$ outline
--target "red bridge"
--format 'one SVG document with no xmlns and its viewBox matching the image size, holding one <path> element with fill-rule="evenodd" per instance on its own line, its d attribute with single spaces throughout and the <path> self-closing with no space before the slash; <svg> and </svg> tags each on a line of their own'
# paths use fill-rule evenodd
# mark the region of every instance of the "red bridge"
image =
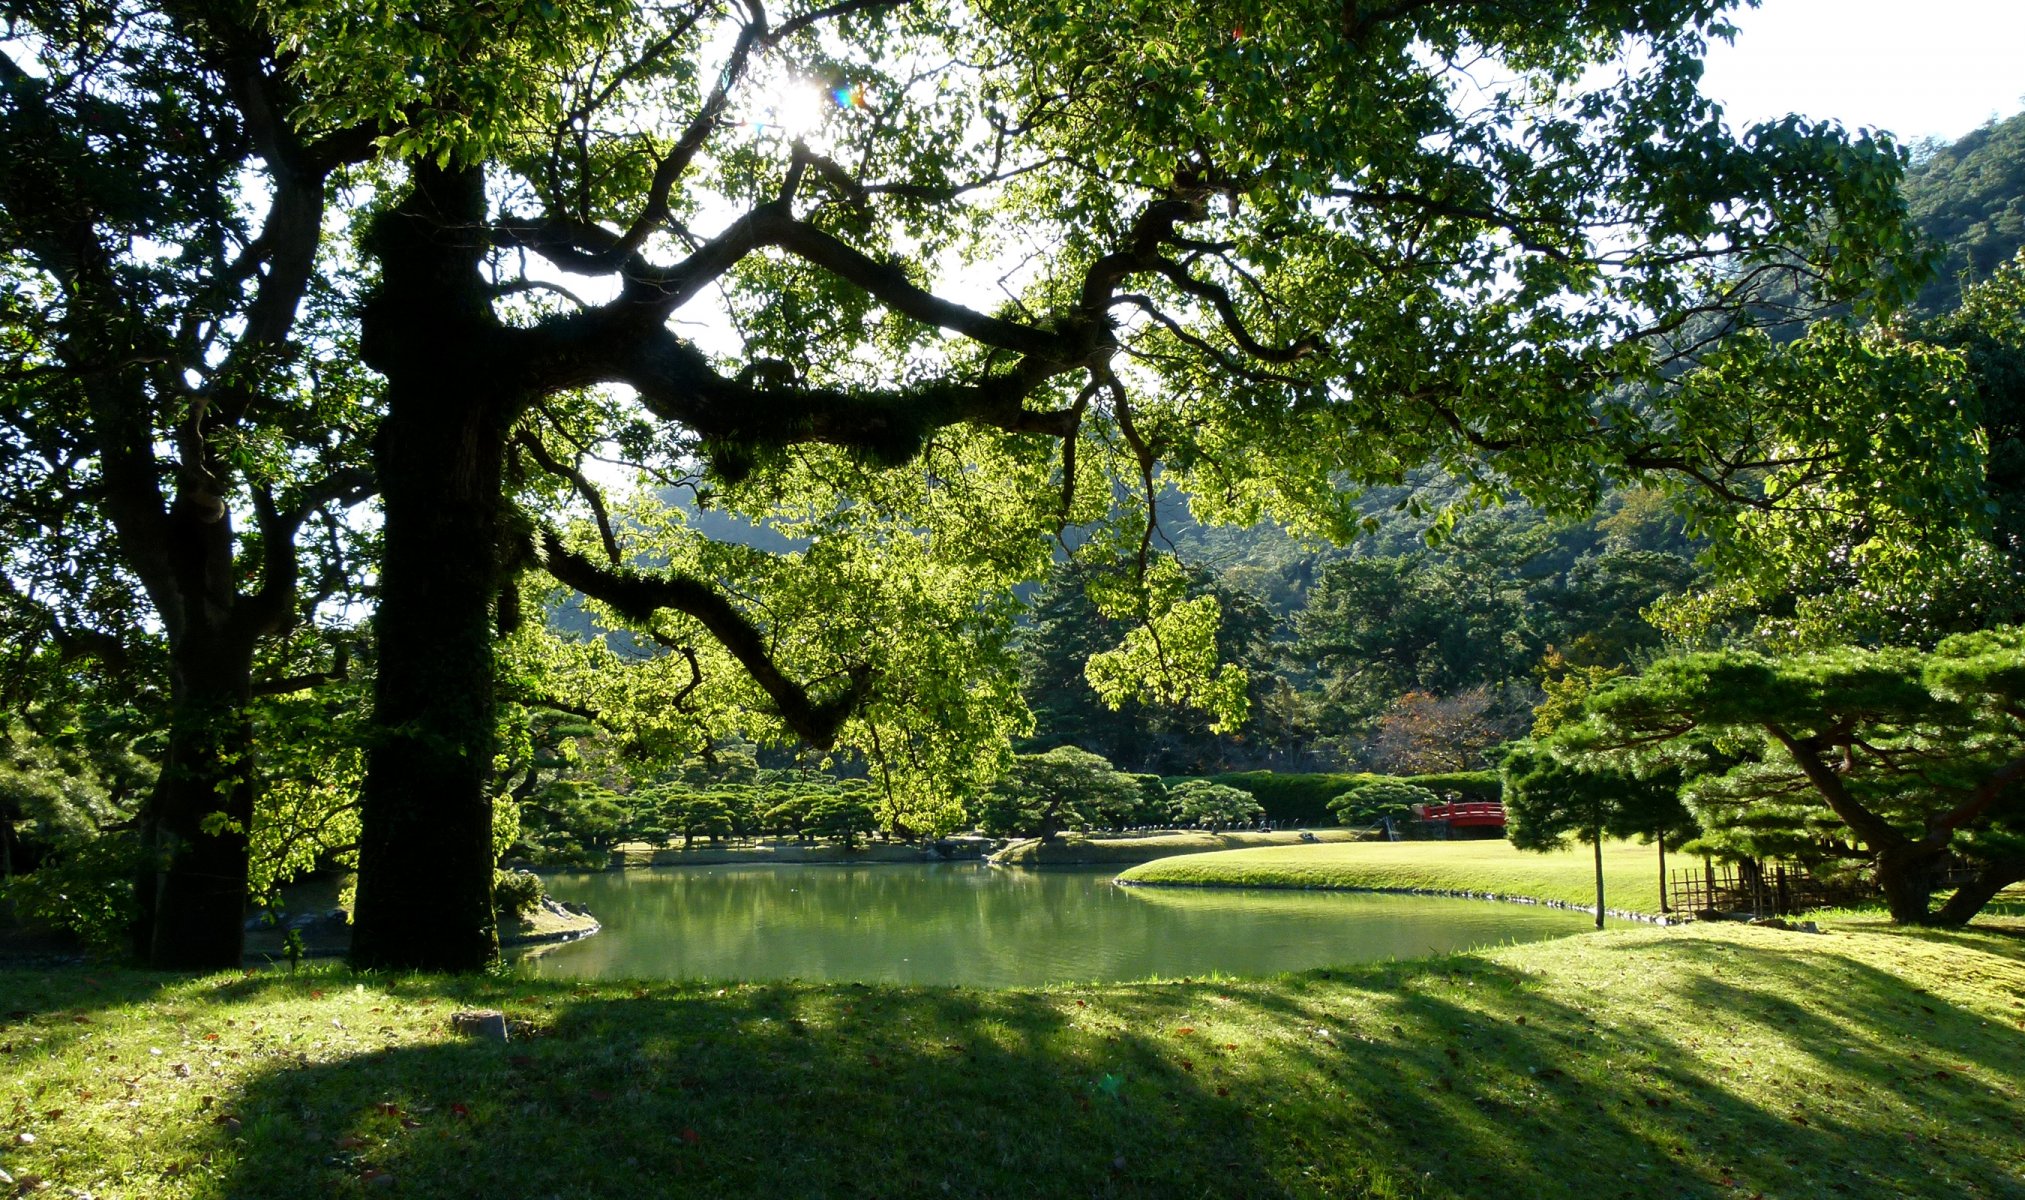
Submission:
<svg viewBox="0 0 2025 1200">
<path fill-rule="evenodd" d="M 1451 828 L 1466 827 L 1505 827 L 1506 817 L 1502 804 L 1493 802 L 1465 802 L 1420 806 L 1419 813 L 1422 820 L 1447 822 Z"/>
</svg>

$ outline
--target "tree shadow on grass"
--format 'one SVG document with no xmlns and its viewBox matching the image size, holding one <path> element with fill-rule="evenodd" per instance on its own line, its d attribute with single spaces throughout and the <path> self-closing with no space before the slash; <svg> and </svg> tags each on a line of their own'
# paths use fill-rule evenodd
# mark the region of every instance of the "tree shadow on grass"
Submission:
<svg viewBox="0 0 2025 1200">
<path fill-rule="evenodd" d="M 1258 981 L 1119 986 L 1025 992 L 786 985 L 619 987 L 505 979 L 457 984 L 470 1003 L 488 1002 L 535 1026 L 535 1037 L 509 1043 L 442 1040 L 257 1071 L 188 1149 L 223 1170 L 222 1195 L 723 1196 L 1433 1196 L 1531 1197 L 2016 1195 L 2016 1101 L 2019 1068 L 2002 1060 L 2016 1035 L 1860 963 L 1799 964 L 1801 1002 L 1765 996 L 1749 982 L 1761 971 L 1792 980 L 1796 965 L 1751 950 L 1729 981 L 1689 970 L 1665 1010 L 1601 1004 L 1497 960 L 1467 955 Z M 1735 1013 L 1740 1027 L 1807 1052 L 1896 1036 L 1907 1002 L 1937 1009 L 1928 1055 L 1979 1064 L 1975 1096 L 1965 1080 L 1912 1079 L 1882 1058 L 1824 1057 L 1834 1096 L 1738 1079 L 1730 1047 L 1703 1045 L 1711 1013 Z M 1999 1131 L 1998 1140 L 1913 1140 L 1922 1105 Z M 1654 952 L 1690 966 L 1695 946 L 1647 941 Z"/>
<path fill-rule="evenodd" d="M 1157 1081 L 1172 1071 L 1146 1039 L 1071 1031 L 1073 1002 L 1036 994 L 780 986 L 653 990 L 636 999 L 574 999 L 552 987 L 506 1000 L 509 1013 L 538 1023 L 537 1036 L 508 1044 L 454 1040 L 262 1074 L 233 1100 L 230 1120 L 213 1134 L 239 1160 L 224 1192 L 239 1197 L 390 1193 L 380 1188 L 485 1196 L 1282 1195 L 1243 1135 L 1244 1115 L 1232 1104 L 1177 1103 Z"/>
</svg>

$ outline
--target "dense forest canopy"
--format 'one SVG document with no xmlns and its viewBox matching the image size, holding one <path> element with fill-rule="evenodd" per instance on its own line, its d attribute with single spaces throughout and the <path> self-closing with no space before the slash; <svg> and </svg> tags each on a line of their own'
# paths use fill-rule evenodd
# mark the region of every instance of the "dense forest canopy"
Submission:
<svg viewBox="0 0 2025 1200">
<path fill-rule="evenodd" d="M 1923 269 L 1890 139 L 1796 118 L 1737 130 L 1696 90 L 1707 39 L 1728 36 L 1724 0 L 1177 4 L 628 4 L 620 1 L 45 3 L 9 7 L 2 137 L 16 164 L 0 192 L 6 302 L 8 687 L 46 735 L 113 694 L 138 698 L 137 742 L 161 768 L 141 809 L 144 943 L 157 963 L 235 962 L 252 856 L 358 853 L 357 962 L 469 968 L 493 957 L 492 867 L 501 849 L 554 829 L 514 818 L 536 796 L 604 821 L 603 798 L 748 743 L 763 755 L 797 743 L 870 780 L 888 828 L 935 832 L 963 824 L 1009 763 L 1013 743 L 1138 738 L 1125 768 L 1424 755 L 1433 721 L 1503 737 L 1521 725 L 1540 671 L 1616 669 L 1657 645 L 1626 613 L 1690 578 L 1684 515 L 1738 583 L 1675 623 L 1714 635 L 1783 602 L 1796 629 L 1832 625 L 1848 586 L 1792 602 L 1775 583 L 1835 562 L 1856 585 L 1962 559 L 1960 509 L 1983 481 L 1973 381 L 1962 357 L 1886 330 L 1795 326 L 1816 311 L 1866 319 L 1910 297 Z M 1160 501 L 1171 489 L 1203 529 L 1274 523 L 1258 562 L 1191 562 Z M 618 638 L 557 638 L 536 615 L 567 596 Z M 718 817 L 663 792 L 655 821 L 716 829 Z M 606 459 L 689 502 L 607 489 Z M 701 512 L 728 513 L 783 540 L 719 535 Z M 1021 641 L 1019 584 L 1054 573 Z M 1389 533 L 1393 540 L 1316 560 L 1313 544 Z"/>
</svg>

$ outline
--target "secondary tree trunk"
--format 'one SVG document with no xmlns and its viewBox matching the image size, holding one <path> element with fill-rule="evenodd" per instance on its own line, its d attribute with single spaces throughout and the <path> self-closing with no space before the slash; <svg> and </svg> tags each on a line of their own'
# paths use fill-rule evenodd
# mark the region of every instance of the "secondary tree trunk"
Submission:
<svg viewBox="0 0 2025 1200">
<path fill-rule="evenodd" d="M 363 796 L 359 875 L 351 958 L 360 967 L 462 971 L 482 968 L 498 956 L 492 897 L 492 812 L 486 785 L 495 737 L 494 604 L 499 587 L 505 429 L 512 392 L 488 335 L 494 329 L 476 271 L 480 247 L 470 233 L 484 213 L 483 180 L 474 172 L 445 173 L 418 166 L 414 192 L 374 227 L 374 250 L 383 267 L 382 283 L 362 314 L 365 358 L 388 378 L 387 412 L 375 451 L 385 524 L 376 630 L 378 648 L 374 732 Z"/>
<path fill-rule="evenodd" d="M 1932 915 L 1931 922 L 1936 925 L 1957 926 L 1965 925 L 1978 913 L 2004 888 L 2025 879 L 2025 855 L 1996 861 L 1985 866 L 1976 876 L 1959 886 L 1953 896 Z"/>
<path fill-rule="evenodd" d="M 1659 885 L 1659 905 L 1661 913 L 1665 914 L 1671 911 L 1668 901 L 1668 881 L 1666 869 L 1666 858 L 1665 835 L 1662 831 L 1657 834 Z"/>
<path fill-rule="evenodd" d="M 252 727 L 245 708 L 250 694 L 251 639 L 205 637 L 186 632 L 172 647 L 168 746 L 142 824 L 146 864 L 138 889 L 141 913 L 137 947 L 151 967 L 175 969 L 237 968 L 243 960 L 248 874 L 248 834 L 253 818 L 255 788 Z"/>
</svg>

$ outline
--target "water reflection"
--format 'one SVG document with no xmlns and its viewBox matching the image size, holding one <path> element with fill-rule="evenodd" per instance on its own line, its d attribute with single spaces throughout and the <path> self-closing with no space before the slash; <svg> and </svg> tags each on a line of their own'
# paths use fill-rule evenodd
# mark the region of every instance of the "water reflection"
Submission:
<svg viewBox="0 0 2025 1200">
<path fill-rule="evenodd" d="M 1505 941 L 1526 941 L 1581 932 L 1590 920 L 1580 913 L 1504 904 L 1403 896 L 1291 891 L 1123 888 L 1111 884 L 1114 868 L 1006 871 L 970 864 L 696 867 L 548 877 L 551 895 L 588 906 L 605 927 L 595 938 L 530 954 L 523 969 L 542 974 L 581 977 L 804 979 L 1009 986 L 1210 974 L 1260 974 L 1340 963 L 1422 955 Z"/>
</svg>

